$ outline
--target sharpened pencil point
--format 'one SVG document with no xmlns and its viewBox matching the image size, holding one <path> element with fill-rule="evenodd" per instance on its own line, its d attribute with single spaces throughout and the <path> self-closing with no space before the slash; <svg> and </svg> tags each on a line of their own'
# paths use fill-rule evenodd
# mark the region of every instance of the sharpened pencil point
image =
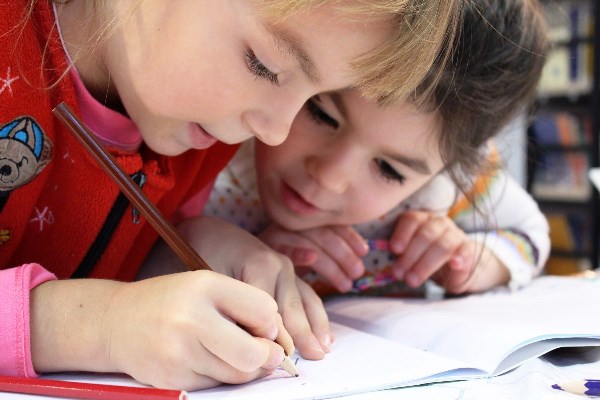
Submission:
<svg viewBox="0 0 600 400">
<path fill-rule="evenodd" d="M 284 356 L 284 358 L 279 366 L 281 368 L 285 371 L 292 376 L 296 377 L 300 376 L 299 375 L 298 371 L 292 361 L 288 356 Z"/>
</svg>

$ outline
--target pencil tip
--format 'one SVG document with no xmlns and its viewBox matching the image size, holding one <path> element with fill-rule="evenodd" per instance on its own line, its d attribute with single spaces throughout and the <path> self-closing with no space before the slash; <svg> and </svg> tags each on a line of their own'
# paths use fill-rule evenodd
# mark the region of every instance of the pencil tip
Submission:
<svg viewBox="0 0 600 400">
<path fill-rule="evenodd" d="M 298 371 L 289 357 L 285 356 L 280 365 L 281 368 L 285 371 L 291 376 L 295 376 L 295 377 L 299 376 Z"/>
</svg>

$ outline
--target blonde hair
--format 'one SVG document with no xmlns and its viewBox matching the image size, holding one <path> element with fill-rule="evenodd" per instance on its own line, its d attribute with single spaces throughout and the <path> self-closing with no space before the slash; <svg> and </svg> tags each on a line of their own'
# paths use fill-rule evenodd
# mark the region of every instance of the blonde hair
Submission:
<svg viewBox="0 0 600 400">
<path fill-rule="evenodd" d="M 450 56 L 455 36 L 462 17 L 462 0 L 354 0 L 350 1 L 336 1 L 341 14 L 356 18 L 383 19 L 392 23 L 395 29 L 391 38 L 381 47 L 355 61 L 353 65 L 359 76 L 356 86 L 366 97 L 384 104 L 396 104 L 409 98 L 418 103 L 426 102 L 428 97 L 432 94 L 441 76 L 441 71 L 432 77 L 429 71 L 435 62 L 438 66 L 444 65 Z M 274 18 L 283 18 L 302 10 L 309 10 L 332 0 L 265 0 L 266 9 Z M 414 90 L 420 85 L 418 93 Z M 424 82 L 425 77 L 429 78 Z"/>
<path fill-rule="evenodd" d="M 357 88 L 368 98 L 384 104 L 398 103 L 409 98 L 419 103 L 427 98 L 433 91 L 439 78 L 428 73 L 434 63 L 442 66 L 449 57 L 456 30 L 460 20 L 462 0 L 334 0 L 341 16 L 358 19 L 381 19 L 392 23 L 395 29 L 393 34 L 383 46 L 354 61 L 353 67 L 358 74 Z M 260 2 L 268 16 L 278 19 L 283 19 L 297 12 L 308 12 L 312 9 L 333 0 L 255 0 Z M 101 28 L 90 40 L 90 47 L 96 45 L 116 28 L 118 21 L 114 19 L 100 23 Z M 104 0 L 85 0 L 89 17 L 101 19 Z M 131 1 L 130 11 L 144 0 Z M 73 0 L 52 0 L 59 5 Z M 428 79 L 425 87 L 422 83 L 427 75 Z M 36 0 L 31 0 L 31 9 Z M 420 84 L 419 94 L 415 90 Z"/>
</svg>

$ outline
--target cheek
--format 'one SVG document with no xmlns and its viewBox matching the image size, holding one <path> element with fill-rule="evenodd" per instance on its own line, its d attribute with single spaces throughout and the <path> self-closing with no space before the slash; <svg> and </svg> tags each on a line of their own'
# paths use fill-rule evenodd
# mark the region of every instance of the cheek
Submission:
<svg viewBox="0 0 600 400">
<path fill-rule="evenodd" d="M 237 109 L 250 90 L 246 83 L 253 82 L 251 78 L 245 79 L 243 67 L 240 61 L 223 56 L 219 62 L 208 63 L 196 61 L 198 57 L 191 55 L 184 56 L 177 54 L 160 62 L 154 61 L 155 66 L 146 68 L 141 74 L 142 83 L 137 89 L 141 98 L 153 113 L 181 119 L 198 120 L 215 120 Z"/>
<path fill-rule="evenodd" d="M 290 134 L 286 140 L 282 144 L 275 146 L 270 146 L 256 140 L 255 142 L 256 148 L 256 163 L 257 173 L 268 173 L 274 171 L 285 175 L 303 168 L 303 160 L 310 152 L 310 148 L 305 148 L 305 141 L 298 139 L 298 135 Z"/>
</svg>

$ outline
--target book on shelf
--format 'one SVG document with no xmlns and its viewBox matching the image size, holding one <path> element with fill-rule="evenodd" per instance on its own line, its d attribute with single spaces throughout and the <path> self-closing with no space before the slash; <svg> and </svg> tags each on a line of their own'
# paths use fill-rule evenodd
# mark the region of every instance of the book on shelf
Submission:
<svg viewBox="0 0 600 400">
<path fill-rule="evenodd" d="M 593 31 L 592 0 L 557 1 L 542 3 L 543 11 L 548 27 L 548 39 L 555 45 L 549 50 L 538 88 L 539 97 L 567 96 L 571 97 L 586 94 L 591 90 L 593 83 L 593 47 L 590 41 Z"/>
<path fill-rule="evenodd" d="M 531 188 L 531 192 L 536 199 L 541 200 L 585 201 L 589 199 L 591 194 L 591 186 L 587 177 L 587 171 L 589 167 L 589 162 L 587 154 L 574 152 L 557 152 L 556 151 L 541 154 L 535 165 L 533 181 Z"/>
<path fill-rule="evenodd" d="M 536 142 L 540 145 L 545 146 L 561 146 L 568 147 L 585 146 L 590 144 L 592 140 L 592 124 L 591 117 L 587 114 L 564 111 L 541 111 L 537 114 L 532 126 L 533 134 Z"/>
<path fill-rule="evenodd" d="M 595 317 L 600 299 L 600 279 L 544 276 L 533 281 L 530 286 L 515 292 L 504 289 L 481 294 L 445 300 L 351 297 L 344 296 L 325 301 L 335 339 L 331 350 L 322 361 L 309 361 L 293 356 L 300 375 L 294 378 L 278 370 L 266 378 L 243 385 L 227 385 L 188 394 L 190 399 L 255 399 L 270 398 L 293 399 L 322 399 L 430 383 L 487 378 L 512 370 L 529 359 L 535 358 L 557 348 L 600 346 L 600 319 Z M 136 385 L 134 381 L 123 376 L 73 374 L 53 376 L 53 378 L 113 384 Z"/>
<path fill-rule="evenodd" d="M 589 250 L 590 242 L 590 228 L 589 219 L 585 213 L 569 212 L 549 212 L 545 214 L 550 228 L 550 237 L 553 251 L 568 252 L 572 252 L 582 254 Z"/>
<path fill-rule="evenodd" d="M 591 0 L 562 0 L 558 1 L 541 1 L 542 10 L 548 29 L 547 34 L 549 42 L 556 43 L 566 43 L 575 38 L 585 38 L 590 36 L 593 30 L 593 22 L 591 4 Z"/>
<path fill-rule="evenodd" d="M 588 271 L 593 268 L 589 257 L 570 257 L 551 254 L 545 266 L 546 273 L 550 275 L 571 275 Z"/>
</svg>

